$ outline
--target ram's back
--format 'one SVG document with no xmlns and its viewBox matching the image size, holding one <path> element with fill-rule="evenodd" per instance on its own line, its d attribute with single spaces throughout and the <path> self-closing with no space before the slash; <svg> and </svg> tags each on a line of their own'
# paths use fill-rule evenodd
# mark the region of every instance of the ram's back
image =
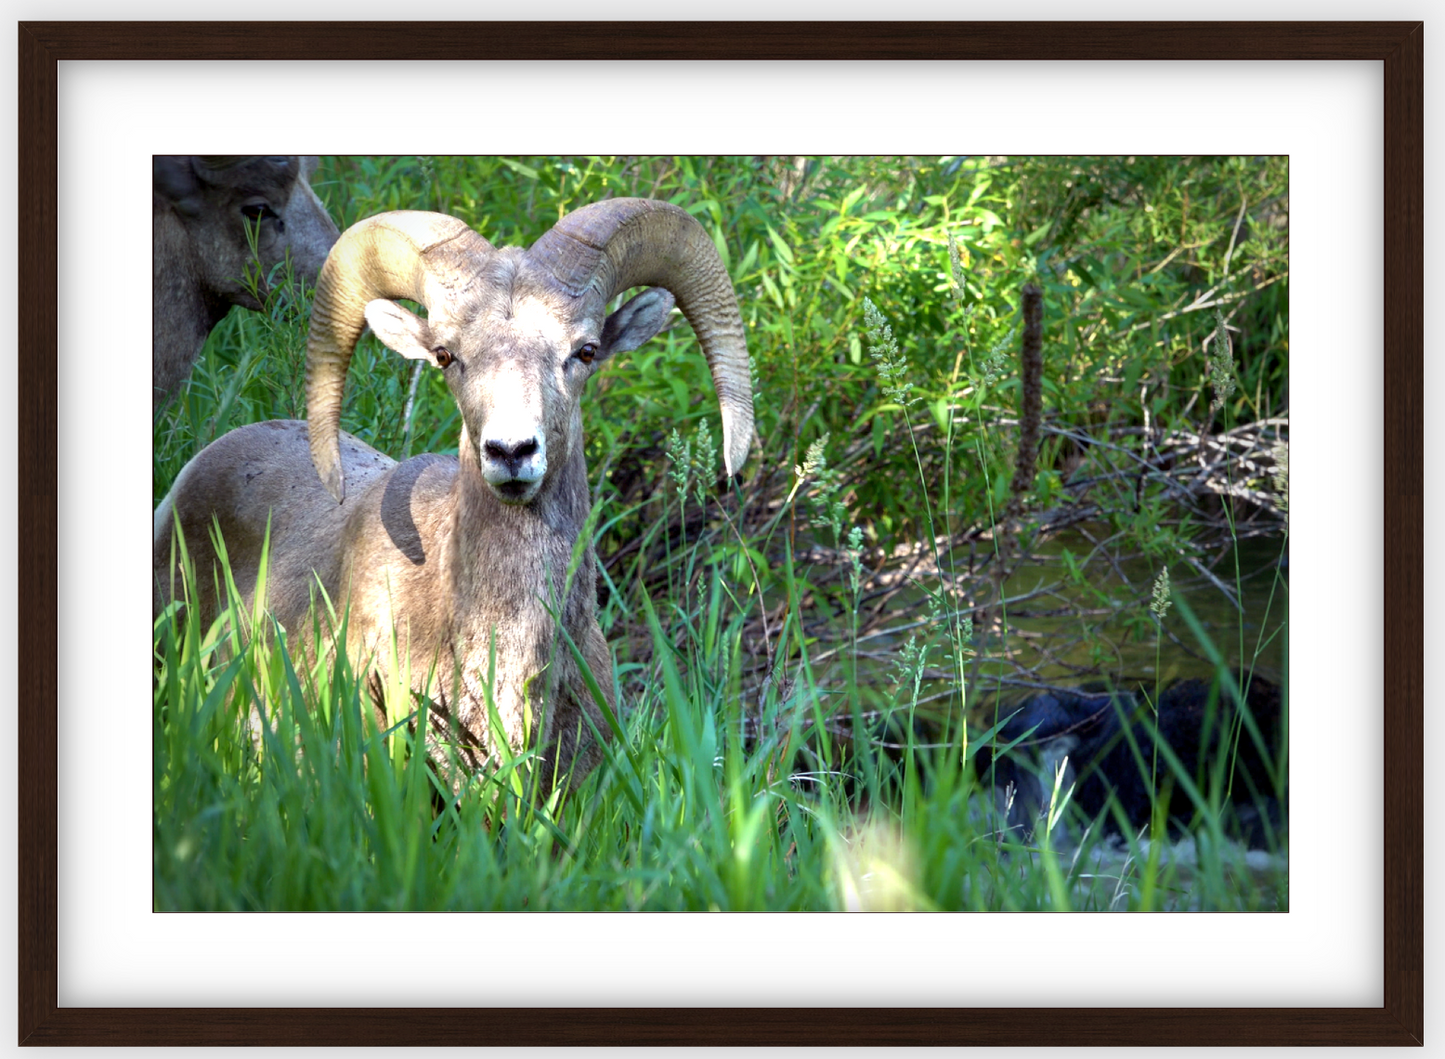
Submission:
<svg viewBox="0 0 1445 1059">
<path fill-rule="evenodd" d="M 455 472 L 455 462 L 436 457 L 420 457 L 400 466 L 401 474 L 387 475 L 399 466 L 395 461 L 346 433 L 341 435 L 342 460 L 352 492 L 341 505 L 326 492 L 312 464 L 305 421 L 266 421 L 232 431 L 205 448 L 185 469 L 155 513 L 154 535 L 157 612 L 179 587 L 171 562 L 172 526 L 177 519 L 198 578 L 196 592 L 203 622 L 211 621 L 219 609 L 214 585 L 223 582 L 212 537 L 213 523 L 219 529 L 237 591 L 248 606 L 252 601 L 264 546 L 269 538 L 267 608 L 289 629 L 306 615 L 318 583 L 341 607 L 344 568 L 348 565 L 376 574 L 376 564 L 390 562 L 406 571 L 420 547 L 405 531 L 423 513 L 402 512 L 396 496 L 403 491 L 408 501 L 423 502 L 446 490 Z M 346 564 L 346 555 L 362 523 L 375 522 L 378 510 L 398 531 L 386 550 L 370 542 L 358 562 Z"/>
</svg>

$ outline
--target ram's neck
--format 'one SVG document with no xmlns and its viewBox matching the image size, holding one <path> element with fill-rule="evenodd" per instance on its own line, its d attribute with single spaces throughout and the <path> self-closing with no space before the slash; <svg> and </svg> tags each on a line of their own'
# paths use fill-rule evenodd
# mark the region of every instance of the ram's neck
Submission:
<svg viewBox="0 0 1445 1059">
<path fill-rule="evenodd" d="M 168 393 L 184 380 L 211 330 L 226 314 L 230 305 L 222 300 L 208 299 L 191 256 L 192 250 L 178 219 L 167 210 L 155 214 L 153 230 L 154 248 L 154 272 L 153 276 L 154 378 L 157 386 Z"/>
<path fill-rule="evenodd" d="M 573 455 L 530 504 L 516 505 L 503 504 L 486 484 L 469 443 L 460 445 L 460 468 L 454 488 L 456 494 L 450 577 L 460 616 L 477 609 L 500 617 L 528 610 L 541 595 L 551 607 L 560 600 L 569 567 L 576 566 L 570 585 L 567 625 L 591 617 L 595 590 L 595 565 L 590 541 L 586 542 L 574 565 L 574 549 L 585 524 L 589 508 L 585 462 L 580 453 Z"/>
<path fill-rule="evenodd" d="M 455 642 L 467 657 L 459 658 L 465 690 L 458 704 L 458 717 L 480 738 L 485 727 L 483 682 L 495 659 L 496 684 L 492 695 L 513 745 L 519 747 L 524 715 L 529 708 L 544 737 L 549 736 L 551 719 L 544 703 L 550 703 L 558 680 L 575 669 L 566 640 L 559 636 L 554 615 L 561 614 L 571 639 L 580 646 L 595 618 L 595 558 L 589 541 L 573 556 L 588 510 L 585 463 L 579 452 L 568 461 L 531 504 L 519 506 L 503 504 L 486 485 L 470 445 L 463 441 L 455 489 L 456 504 L 447 571 Z"/>
</svg>

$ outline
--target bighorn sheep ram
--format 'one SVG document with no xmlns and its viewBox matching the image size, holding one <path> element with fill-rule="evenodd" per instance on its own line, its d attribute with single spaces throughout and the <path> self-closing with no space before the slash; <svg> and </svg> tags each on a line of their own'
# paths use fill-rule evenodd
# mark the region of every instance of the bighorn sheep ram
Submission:
<svg viewBox="0 0 1445 1059">
<path fill-rule="evenodd" d="M 242 278 L 253 259 L 247 224 L 256 228 L 255 255 L 262 270 L 260 292 L 265 294 L 265 276 L 290 253 L 295 274 L 313 283 L 338 235 L 337 227 L 308 183 L 319 159 L 305 156 L 234 157 L 154 156 L 153 171 L 153 412 L 178 390 L 189 373 L 209 333 L 234 305 L 262 309 Z"/>
<path fill-rule="evenodd" d="M 441 766 L 451 752 L 465 769 L 478 767 L 492 750 L 484 688 L 495 651 L 493 699 L 510 747 L 538 749 L 547 788 L 555 775 L 580 778 L 601 759 L 591 728 L 608 731 L 577 663 L 555 627 L 556 614 L 610 700 L 610 656 L 596 616 L 595 559 L 590 540 L 578 541 L 591 509 L 579 405 L 586 382 L 612 354 L 636 348 L 663 328 L 675 300 L 701 342 L 721 402 L 725 469 L 731 476 L 747 458 L 753 422 L 749 359 L 734 290 L 710 237 L 690 215 L 669 203 L 619 198 L 584 207 L 564 217 L 529 249 L 495 248 L 460 220 L 433 213 L 397 211 L 363 220 L 342 234 L 320 275 L 308 341 L 308 422 L 270 421 L 239 428 L 209 445 L 185 467 L 155 513 L 156 612 L 173 592 L 172 525 L 178 523 L 198 571 L 197 598 L 204 620 L 215 614 L 210 529 L 215 518 L 228 551 L 237 588 L 249 606 L 269 520 L 270 554 L 265 604 L 295 641 L 308 637 L 308 613 L 318 582 L 338 611 L 349 608 L 346 651 L 355 664 L 390 665 L 393 628 L 399 665 L 409 664 L 411 685 L 434 699 L 427 727 L 429 755 Z M 338 429 L 344 379 L 364 324 L 401 356 L 428 361 L 442 372 L 462 415 L 458 459 L 425 454 L 399 464 Z M 653 285 L 608 316 L 605 307 L 615 295 L 638 285 Z M 396 303 L 406 297 L 427 307 L 425 321 Z M 564 581 L 576 547 L 583 558 L 568 588 Z"/>
</svg>

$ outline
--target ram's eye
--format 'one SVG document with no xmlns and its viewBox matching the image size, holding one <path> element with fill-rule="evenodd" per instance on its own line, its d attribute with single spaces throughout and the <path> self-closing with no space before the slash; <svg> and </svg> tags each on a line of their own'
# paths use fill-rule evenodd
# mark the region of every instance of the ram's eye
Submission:
<svg viewBox="0 0 1445 1059">
<path fill-rule="evenodd" d="M 242 206 L 241 211 L 247 219 L 258 222 L 265 218 L 274 218 L 279 216 L 270 206 L 264 203 L 249 203 Z"/>
<path fill-rule="evenodd" d="M 445 347 L 439 346 L 432 350 L 437 367 L 445 369 L 456 359 Z"/>
<path fill-rule="evenodd" d="M 595 358 L 598 351 L 595 343 L 586 343 L 576 351 L 575 356 L 585 364 L 591 364 Z"/>
</svg>

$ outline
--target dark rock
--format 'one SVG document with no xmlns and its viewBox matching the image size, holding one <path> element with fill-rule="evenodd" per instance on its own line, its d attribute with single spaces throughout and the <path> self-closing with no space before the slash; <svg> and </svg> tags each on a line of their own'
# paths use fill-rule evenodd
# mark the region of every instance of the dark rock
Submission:
<svg viewBox="0 0 1445 1059">
<path fill-rule="evenodd" d="M 1134 833 L 1151 821 L 1156 797 L 1175 830 L 1187 830 L 1197 819 L 1197 805 L 1186 789 L 1191 783 L 1204 800 L 1230 804 L 1226 816 L 1235 835 L 1253 846 L 1266 845 L 1283 830 L 1285 782 L 1273 780 L 1281 761 L 1282 701 L 1279 686 L 1257 675 L 1245 687 L 1243 711 L 1236 702 L 1237 692 L 1218 682 L 1195 679 L 1177 681 L 1159 695 L 1157 718 L 1150 706 L 1152 687 L 1135 682 L 1124 688 L 1051 689 L 999 708 L 998 717 L 1011 716 L 991 745 L 980 748 L 974 762 L 980 781 L 1013 794 L 1008 824 L 1027 827 L 1047 808 L 1058 764 L 1068 759 L 1060 792 L 1073 785 L 1072 804 L 1090 819 L 1098 819 L 1106 831 L 1118 831 L 1122 819 Z M 1156 727 L 1163 747 L 1156 757 L 1154 733 Z M 1240 675 L 1232 675 L 1233 688 L 1239 688 Z"/>
</svg>

